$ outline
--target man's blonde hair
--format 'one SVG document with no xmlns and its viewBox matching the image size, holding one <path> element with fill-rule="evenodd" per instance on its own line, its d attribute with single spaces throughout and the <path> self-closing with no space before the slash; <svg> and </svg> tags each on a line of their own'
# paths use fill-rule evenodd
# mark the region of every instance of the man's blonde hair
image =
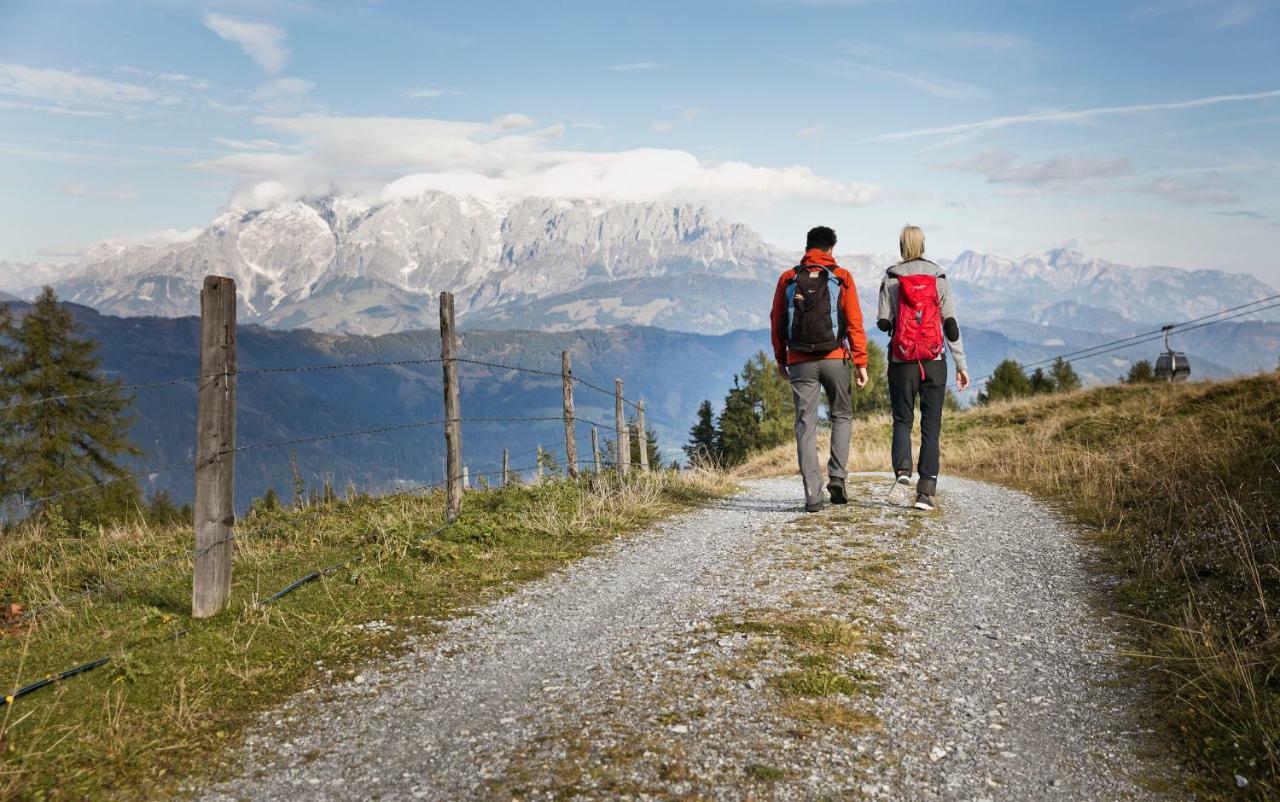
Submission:
<svg viewBox="0 0 1280 802">
<path fill-rule="evenodd" d="M 907 225 L 902 230 L 900 236 L 900 252 L 903 262 L 923 257 L 925 249 L 925 237 L 922 229 L 913 225 Z"/>
</svg>

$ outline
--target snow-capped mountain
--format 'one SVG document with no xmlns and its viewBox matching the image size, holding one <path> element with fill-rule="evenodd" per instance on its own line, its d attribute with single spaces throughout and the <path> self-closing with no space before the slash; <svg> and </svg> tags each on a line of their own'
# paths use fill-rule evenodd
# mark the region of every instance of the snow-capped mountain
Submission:
<svg viewBox="0 0 1280 802">
<path fill-rule="evenodd" d="M 460 314 L 476 325 L 487 312 L 581 291 L 594 283 L 653 280 L 706 273 L 726 282 L 760 282 L 788 261 L 747 227 L 718 219 L 699 207 L 649 204 L 598 204 L 529 198 L 502 210 L 458 195 L 431 193 L 372 206 L 341 197 L 299 201 L 256 212 L 229 209 L 193 240 L 162 247 L 97 247 L 51 282 L 62 298 L 114 314 L 173 316 L 195 314 L 202 277 L 211 273 L 234 277 L 243 302 L 242 319 L 277 326 L 373 333 L 434 326 L 437 297 L 441 289 L 455 293 Z M 0 278 L 0 287 L 29 291 L 18 269 Z M 601 323 L 624 322 L 634 316 L 619 302 L 616 314 Z M 698 330 L 706 318 L 696 313 L 679 329 Z"/>
<path fill-rule="evenodd" d="M 115 315 L 195 315 L 203 276 L 217 273 L 235 278 L 242 301 L 241 320 L 276 327 L 373 334 L 432 327 L 437 323 L 436 300 L 441 289 L 454 292 L 463 324 L 471 328 L 564 330 L 634 324 L 707 334 L 765 327 L 772 282 L 799 254 L 766 244 L 753 230 L 691 205 L 527 199 L 502 207 L 457 195 L 433 192 L 371 204 L 346 196 L 305 199 L 260 211 L 230 209 L 192 239 L 163 245 L 99 244 L 77 263 L 63 267 L 0 264 L 0 290 L 29 297 L 40 284 L 51 283 L 62 298 Z M 958 287 L 964 317 L 973 324 L 1011 320 L 1080 331 L 1121 330 L 1131 323 L 1158 323 L 1206 314 L 1275 292 L 1249 275 L 1203 270 L 1125 267 L 1063 249 L 1014 259 L 967 252 L 952 260 L 939 260 Z M 868 318 L 888 256 L 839 254 L 842 263 L 854 273 Z"/>
</svg>

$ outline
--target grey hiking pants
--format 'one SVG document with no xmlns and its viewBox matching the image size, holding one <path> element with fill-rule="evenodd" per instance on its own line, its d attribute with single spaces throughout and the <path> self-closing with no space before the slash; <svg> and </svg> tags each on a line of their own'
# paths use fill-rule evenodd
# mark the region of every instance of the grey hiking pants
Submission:
<svg viewBox="0 0 1280 802">
<path fill-rule="evenodd" d="M 799 467 L 803 478 L 806 502 L 810 504 L 822 501 L 824 485 L 817 452 L 818 414 L 821 392 L 825 391 L 830 411 L 831 425 L 831 447 L 827 470 L 829 481 L 843 483 L 846 477 L 852 418 L 851 387 L 851 373 L 849 363 L 838 359 L 821 359 L 789 365 L 789 372 L 795 410 L 795 427 Z"/>
</svg>

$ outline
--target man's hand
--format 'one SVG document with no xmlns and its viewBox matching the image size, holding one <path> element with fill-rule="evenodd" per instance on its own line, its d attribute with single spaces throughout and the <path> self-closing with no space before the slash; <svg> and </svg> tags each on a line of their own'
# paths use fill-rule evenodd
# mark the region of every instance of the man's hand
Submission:
<svg viewBox="0 0 1280 802">
<path fill-rule="evenodd" d="M 778 364 L 777 367 L 778 374 L 784 381 L 789 381 L 789 370 L 786 364 Z"/>
<path fill-rule="evenodd" d="M 957 389 L 962 392 L 970 385 L 970 378 L 968 372 L 963 370 L 957 372 L 956 377 L 956 381 Z"/>
<path fill-rule="evenodd" d="M 855 381 L 858 388 L 863 388 L 868 382 L 868 372 L 866 366 L 855 366 Z"/>
</svg>

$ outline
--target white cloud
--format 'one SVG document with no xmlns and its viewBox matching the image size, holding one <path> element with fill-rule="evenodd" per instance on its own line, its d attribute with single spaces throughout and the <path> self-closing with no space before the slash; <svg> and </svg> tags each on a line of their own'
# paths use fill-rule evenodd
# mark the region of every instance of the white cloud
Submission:
<svg viewBox="0 0 1280 802">
<path fill-rule="evenodd" d="M 1117 177 L 1130 172 L 1129 159 L 1095 159 L 1068 155 L 1056 156 L 1040 162 L 1019 162 L 1013 155 L 1003 151 L 987 150 L 972 158 L 946 165 L 947 169 L 982 174 L 989 183 L 1003 183 L 1032 186 L 1064 185 Z"/>
<path fill-rule="evenodd" d="M 130 187 L 124 187 L 113 189 L 95 189 L 79 183 L 70 183 L 62 187 L 62 192 L 68 196 L 97 199 L 122 200 L 134 200 L 139 197 L 138 193 Z"/>
<path fill-rule="evenodd" d="M 217 143 L 236 150 L 248 150 L 283 149 L 284 146 L 279 143 L 272 140 L 264 139 L 255 139 L 243 140 L 220 137 L 214 137 L 213 140 Z"/>
<path fill-rule="evenodd" d="M 666 67 L 665 63 L 654 61 L 639 61 L 634 62 L 612 65 L 607 68 L 612 71 L 624 72 L 639 71 L 662 69 Z"/>
<path fill-rule="evenodd" d="M 408 90 L 404 92 L 404 96 L 414 99 L 435 99 L 447 96 L 459 95 L 462 93 L 454 90 L 430 87 L 425 87 Z"/>
<path fill-rule="evenodd" d="M 822 136 L 824 132 L 824 127 L 819 123 L 814 125 L 802 128 L 797 132 L 797 136 L 802 139 L 813 139 Z"/>
<path fill-rule="evenodd" d="M 536 124 L 535 120 L 527 115 L 518 113 L 509 113 L 498 117 L 493 121 L 493 125 L 498 128 L 505 130 L 512 130 L 530 128 Z"/>
<path fill-rule="evenodd" d="M 844 75 L 850 72 L 856 72 L 878 76 L 906 84 L 936 97 L 951 100 L 972 100 L 986 97 L 988 93 L 983 88 L 970 84 L 946 81 L 926 76 L 919 73 L 901 71 L 869 64 L 853 62 L 845 60 L 836 60 L 822 66 L 826 69 Z"/>
<path fill-rule="evenodd" d="M 1094 108 L 1071 111 L 1062 110 L 998 117 L 980 121 L 897 132 L 870 137 L 864 142 L 892 141 L 933 136 L 939 136 L 996 130 L 1019 125 L 1046 123 L 1083 122 L 1093 118 L 1103 116 L 1135 114 L 1157 111 L 1190 109 L 1226 103 L 1250 102 L 1280 97 L 1280 90 L 1269 90 L 1264 92 L 1228 94 L 1179 101 Z"/>
<path fill-rule="evenodd" d="M 261 85 L 249 96 L 254 100 L 261 101 L 267 101 L 301 97 L 312 91 L 316 87 L 313 83 L 302 78 L 277 78 Z"/>
<path fill-rule="evenodd" d="M 650 125 L 649 130 L 656 133 L 667 133 L 675 129 L 674 123 L 667 121 L 659 121 Z"/>
<path fill-rule="evenodd" d="M 104 117 L 111 116 L 109 112 L 55 105 L 0 100 L 0 110 L 29 110 L 65 116 L 96 117 Z"/>
<path fill-rule="evenodd" d="M 266 205 L 309 192 L 333 189 L 375 191 L 386 197 L 399 197 L 437 189 L 496 199 L 536 196 L 622 200 L 651 200 L 677 197 L 718 199 L 733 203 L 765 203 L 785 198 L 815 200 L 844 205 L 863 205 L 879 197 L 878 186 L 817 176 L 807 166 L 760 167 L 738 162 L 705 165 L 687 151 L 675 149 L 642 149 L 596 152 L 558 148 L 563 126 L 514 130 L 499 125 L 423 118 L 372 118 L 305 115 L 259 118 L 255 122 L 285 138 L 297 138 L 299 150 L 287 153 L 247 150 L 200 163 L 200 167 L 241 176 L 249 183 L 234 201 L 245 206 Z M 396 171 L 406 176 L 389 184 L 378 177 Z"/>
<path fill-rule="evenodd" d="M 1186 180 L 1169 177 L 1156 178 L 1142 187 L 1140 191 L 1162 197 L 1174 203 L 1182 205 L 1215 205 L 1235 203 L 1241 199 L 1238 193 L 1220 179 L 1212 177 L 1198 179 Z"/>
<path fill-rule="evenodd" d="M 236 44 L 268 74 L 279 74 L 287 64 L 290 54 L 287 44 L 287 32 L 281 27 L 264 23 L 249 22 L 214 12 L 208 12 L 204 18 L 204 25 L 220 37 Z"/>
<path fill-rule="evenodd" d="M 18 64 L 0 63 L 0 94 L 41 100 L 57 104 L 96 103 L 127 103 L 155 101 L 159 95 L 151 89 L 140 85 L 107 80 L 58 69 L 36 68 Z"/>
</svg>

